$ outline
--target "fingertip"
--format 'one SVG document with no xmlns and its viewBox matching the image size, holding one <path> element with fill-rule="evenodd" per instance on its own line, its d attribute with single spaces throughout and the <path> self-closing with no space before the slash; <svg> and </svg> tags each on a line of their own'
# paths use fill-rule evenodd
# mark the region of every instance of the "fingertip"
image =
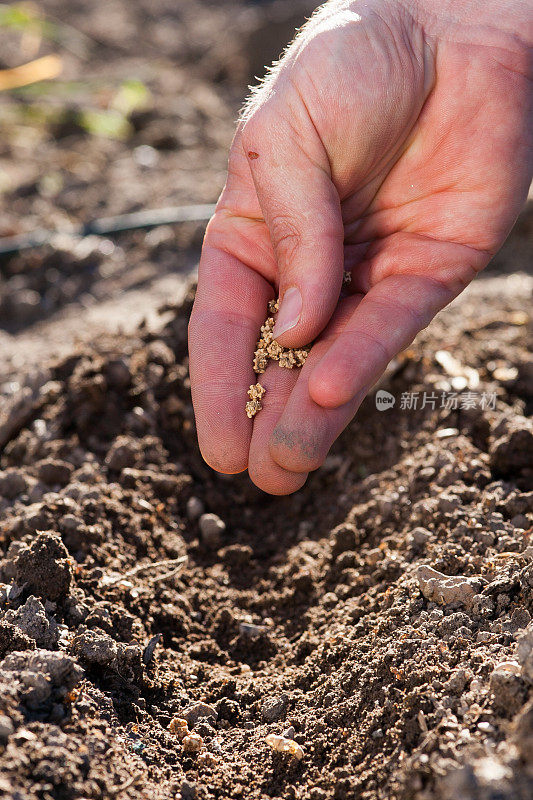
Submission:
<svg viewBox="0 0 533 800">
<path fill-rule="evenodd" d="M 324 317 L 323 321 L 319 322 L 317 316 L 307 321 L 303 320 L 293 327 L 277 335 L 275 328 L 273 333 L 276 341 L 283 347 L 288 349 L 290 348 L 294 349 L 306 347 L 319 335 L 327 323 L 328 319 Z"/>
<path fill-rule="evenodd" d="M 273 332 L 275 340 L 284 348 L 297 348 L 309 346 L 322 332 L 330 320 L 339 297 L 340 284 L 333 280 L 334 276 L 328 276 L 329 281 L 323 281 L 321 285 L 306 285 L 301 288 L 304 298 L 302 303 L 300 290 L 296 287 L 291 287 L 285 291 L 277 315 Z M 294 299 L 299 296 L 300 310 Z"/>
<path fill-rule="evenodd" d="M 233 453 L 229 454 L 213 453 L 200 445 L 200 451 L 203 459 L 208 466 L 215 471 L 224 474 L 232 475 L 241 473 L 246 470 L 248 465 L 246 456 Z"/>
<path fill-rule="evenodd" d="M 285 471 L 296 474 L 307 473 L 319 468 L 322 464 L 326 454 L 322 452 L 323 448 L 322 436 L 307 433 L 293 428 L 288 429 L 278 424 L 274 429 L 269 441 L 269 452 L 272 459 L 277 466 Z"/>
<path fill-rule="evenodd" d="M 292 494 L 302 488 L 307 479 L 308 472 L 298 473 L 287 471 L 275 464 L 270 463 L 267 469 L 258 468 L 258 464 L 250 465 L 249 470 L 249 477 L 256 486 L 264 492 L 276 496 L 283 496 Z"/>
<path fill-rule="evenodd" d="M 250 450 L 250 454 L 248 467 L 249 477 L 256 486 L 266 493 L 278 496 L 292 494 L 303 486 L 306 480 L 308 470 L 288 470 L 272 459 L 269 448 L 270 433 L 268 431 L 269 421 L 266 416 L 262 424 L 267 426 L 267 430 L 259 428 L 254 433 Z M 268 409 L 263 409 L 262 414 L 268 413 Z"/>
<path fill-rule="evenodd" d="M 245 392 L 238 389 L 225 389 L 225 384 L 221 384 L 222 391 L 214 384 L 201 386 L 196 386 L 193 392 L 193 403 L 196 419 L 196 429 L 199 448 L 204 461 L 215 471 L 227 474 L 237 474 L 247 469 L 250 442 L 252 433 L 252 424 L 244 412 Z M 224 406 L 220 400 L 221 394 L 224 401 Z"/>
<path fill-rule="evenodd" d="M 251 427 L 247 418 L 240 431 L 230 418 L 223 420 L 227 434 L 224 438 L 217 434 L 212 419 L 204 414 L 204 426 L 197 426 L 198 444 L 202 458 L 209 467 L 217 472 L 225 474 L 237 474 L 246 470 L 248 466 L 249 445 L 251 437 Z"/>
</svg>

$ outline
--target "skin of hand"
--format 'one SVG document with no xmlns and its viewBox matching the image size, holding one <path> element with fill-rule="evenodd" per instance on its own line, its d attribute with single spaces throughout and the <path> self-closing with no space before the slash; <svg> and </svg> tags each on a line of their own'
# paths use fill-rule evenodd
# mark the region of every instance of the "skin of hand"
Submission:
<svg viewBox="0 0 533 800">
<path fill-rule="evenodd" d="M 244 109 L 231 149 L 226 184 L 206 232 L 189 335 L 191 385 L 201 451 L 208 464 L 220 472 L 236 473 L 248 468 L 251 479 L 266 492 L 280 495 L 299 490 L 310 471 L 319 467 L 335 439 L 353 417 L 360 403 L 390 361 L 482 269 L 504 241 L 526 197 L 532 174 L 532 16 L 527 2 L 496 0 L 416 0 L 361 0 L 357 2 L 329 2 L 312 17 Z M 282 300 L 274 336 L 287 348 L 315 341 L 303 370 L 285 370 L 272 363 L 260 380 L 266 390 L 261 413 L 252 421 L 243 414 L 247 388 L 256 381 L 251 365 L 259 329 L 266 316 L 267 301 L 279 294 Z M 351 294 L 339 300 L 344 268 L 352 272 Z"/>
</svg>

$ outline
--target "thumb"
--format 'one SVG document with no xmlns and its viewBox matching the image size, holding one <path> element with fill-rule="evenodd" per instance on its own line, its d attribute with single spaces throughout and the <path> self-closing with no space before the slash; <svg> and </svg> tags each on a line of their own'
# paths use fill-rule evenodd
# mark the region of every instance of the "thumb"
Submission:
<svg viewBox="0 0 533 800">
<path fill-rule="evenodd" d="M 242 142 L 250 168 L 258 199 L 270 236 L 278 268 L 280 306 L 273 335 L 285 347 L 298 347 L 310 343 L 326 326 L 337 304 L 342 284 L 344 252 L 343 248 L 344 232 L 339 195 L 331 179 L 328 157 L 313 125 L 298 119 L 298 115 L 288 123 L 278 112 L 274 116 L 268 108 L 259 110 L 242 127 Z"/>
</svg>

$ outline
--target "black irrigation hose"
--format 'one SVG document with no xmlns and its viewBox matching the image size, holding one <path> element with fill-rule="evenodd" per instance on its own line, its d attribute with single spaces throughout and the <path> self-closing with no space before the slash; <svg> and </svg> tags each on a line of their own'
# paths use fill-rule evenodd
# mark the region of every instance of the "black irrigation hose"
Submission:
<svg viewBox="0 0 533 800">
<path fill-rule="evenodd" d="M 208 221 L 214 211 L 215 206 L 211 204 L 204 204 L 175 207 L 171 207 L 154 210 L 142 211 L 97 219 L 64 231 L 53 231 L 42 229 L 9 237 L 0 237 L 0 256 L 11 255 L 30 249 L 38 248 L 48 243 L 59 235 L 82 237 L 93 235 L 103 236 L 126 231 L 155 228 L 159 226 L 190 222 L 199 222 Z"/>
</svg>

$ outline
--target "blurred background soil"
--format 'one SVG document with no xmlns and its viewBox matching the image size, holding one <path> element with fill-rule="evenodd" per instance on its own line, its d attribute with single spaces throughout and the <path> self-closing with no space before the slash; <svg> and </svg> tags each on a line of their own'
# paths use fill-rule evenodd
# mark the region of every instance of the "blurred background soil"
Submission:
<svg viewBox="0 0 533 800">
<path fill-rule="evenodd" d="M 527 204 L 509 240 L 484 274 L 396 359 L 379 385 L 397 398 L 395 408 L 377 412 L 373 393 L 302 492 L 287 498 L 266 497 L 243 476 L 223 477 L 203 464 L 197 449 L 187 372 L 186 330 L 203 228 L 202 222 L 79 239 L 69 233 L 78 224 L 109 215 L 217 200 L 235 120 L 248 86 L 281 51 L 313 6 L 306 2 L 97 1 L 0 5 L 0 68 L 6 70 L 50 54 L 62 57 L 61 77 L 0 94 L 0 236 L 11 236 L 43 228 L 60 232 L 45 246 L 0 259 L 0 796 L 20 800 L 73 800 L 77 798 L 286 798 L 290 800 L 513 800 L 533 795 L 533 547 L 533 461 L 531 322 L 533 209 Z M 457 407 L 400 408 L 404 393 L 459 394 Z M 304 749 L 301 761 L 272 751 L 264 740 L 268 733 L 285 734 Z M 197 738 L 180 738 L 181 719 Z"/>
<path fill-rule="evenodd" d="M 223 186 L 228 150 L 240 104 L 250 83 L 265 72 L 262 65 L 275 59 L 311 9 L 311 3 L 178 2 L 112 2 L 101 3 L 17 5 L 1 29 L 2 65 L 7 68 L 48 53 L 60 53 L 64 68 L 59 80 L 35 84 L 3 95 L 0 145 L 1 235 L 12 235 L 42 227 L 67 232 L 75 225 L 100 217 L 165 206 L 214 202 Z M 1 266 L 0 305 L 1 330 L 18 334 L 34 323 L 72 312 L 78 325 L 86 310 L 141 286 L 147 311 L 182 282 L 181 277 L 196 266 L 204 224 L 190 224 L 129 234 L 106 240 L 93 238 L 82 243 L 65 236 L 48 247 L 4 261 Z M 131 320 L 131 306 L 137 306 L 134 323 L 139 321 L 143 305 L 137 297 L 122 316 Z M 169 274 L 176 278 L 157 292 L 161 279 Z"/>
</svg>

